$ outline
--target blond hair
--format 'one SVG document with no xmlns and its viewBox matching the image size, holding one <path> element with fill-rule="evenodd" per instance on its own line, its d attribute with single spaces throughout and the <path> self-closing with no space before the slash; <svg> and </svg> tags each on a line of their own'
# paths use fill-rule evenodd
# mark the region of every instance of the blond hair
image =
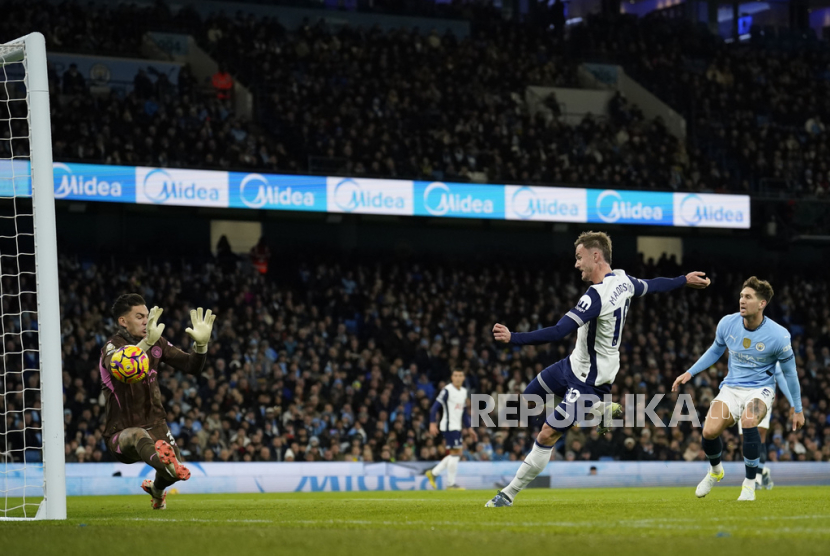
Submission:
<svg viewBox="0 0 830 556">
<path fill-rule="evenodd" d="M 612 261 L 612 243 L 610 237 L 605 232 L 598 232 L 588 231 L 580 234 L 574 244 L 575 247 L 582 244 L 585 249 L 599 249 L 605 260 L 610 265 Z"/>
</svg>

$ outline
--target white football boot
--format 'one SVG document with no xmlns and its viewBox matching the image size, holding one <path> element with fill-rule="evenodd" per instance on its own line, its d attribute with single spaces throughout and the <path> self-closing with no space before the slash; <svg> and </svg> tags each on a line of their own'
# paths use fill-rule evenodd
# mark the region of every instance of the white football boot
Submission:
<svg viewBox="0 0 830 556">
<path fill-rule="evenodd" d="M 762 484 L 765 489 L 770 490 L 774 487 L 774 483 L 771 479 L 771 475 L 770 471 L 768 467 L 764 467 L 764 469 L 761 475 L 762 479 Z"/>
<path fill-rule="evenodd" d="M 696 496 L 699 498 L 705 497 L 716 483 L 721 481 L 724 477 L 724 471 L 722 470 L 717 474 L 712 471 L 710 466 L 710 470 L 704 478 L 698 485 L 696 489 Z"/>
<path fill-rule="evenodd" d="M 756 499 L 755 494 L 755 479 L 745 479 L 742 485 L 741 493 L 737 500 L 740 501 L 753 501 Z"/>
</svg>

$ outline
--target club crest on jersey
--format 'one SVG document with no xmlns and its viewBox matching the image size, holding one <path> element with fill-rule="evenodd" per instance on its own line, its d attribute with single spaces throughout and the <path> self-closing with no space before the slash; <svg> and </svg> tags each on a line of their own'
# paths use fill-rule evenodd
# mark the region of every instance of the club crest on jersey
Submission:
<svg viewBox="0 0 830 556">
<path fill-rule="evenodd" d="M 583 313 L 589 309 L 592 303 L 591 298 L 587 295 L 583 295 L 578 302 L 576 307 L 579 311 Z"/>
<path fill-rule="evenodd" d="M 760 352 L 764 351 L 765 347 L 765 344 L 761 342 L 757 342 L 755 346 L 755 349 Z"/>
<path fill-rule="evenodd" d="M 566 402 L 570 403 L 574 403 L 579 397 L 580 396 L 580 392 L 572 388 L 567 391 L 565 399 L 566 399 Z"/>
<path fill-rule="evenodd" d="M 742 344 L 745 349 L 748 349 L 751 345 L 751 340 L 748 338 L 744 338 Z"/>
</svg>

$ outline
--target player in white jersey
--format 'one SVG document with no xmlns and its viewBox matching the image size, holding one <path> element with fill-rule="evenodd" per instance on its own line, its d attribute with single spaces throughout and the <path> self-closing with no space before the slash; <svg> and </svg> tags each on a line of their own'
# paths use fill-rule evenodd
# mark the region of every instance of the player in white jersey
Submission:
<svg viewBox="0 0 830 556">
<path fill-rule="evenodd" d="M 455 483 L 458 465 L 463 448 L 462 441 L 462 431 L 466 428 L 476 441 L 478 436 L 470 426 L 470 419 L 466 408 L 467 396 L 467 390 L 463 386 L 465 376 L 463 370 L 454 370 L 451 377 L 451 383 L 445 386 L 438 395 L 430 411 L 430 434 L 437 436 L 439 429 L 445 443 L 448 453 L 433 469 L 427 470 L 425 474 L 433 488 L 437 488 L 435 477 L 447 471 L 447 490 L 464 490 Z M 438 422 L 439 411 L 442 414 Z"/>
<path fill-rule="evenodd" d="M 765 466 L 767 457 L 766 442 L 767 433 L 770 426 L 772 412 L 768 411 L 765 416 L 758 425 L 758 430 L 761 443 L 761 448 L 756 478 L 755 490 L 765 489 L 771 490 L 774 485 L 769 468 Z M 774 371 L 775 383 L 784 395 L 790 405 L 790 417 L 791 419 L 795 411 L 792 397 L 781 367 L 780 363 L 776 362 Z M 739 419 L 738 424 L 739 435 L 743 444 L 743 428 Z"/>
<path fill-rule="evenodd" d="M 714 343 L 689 370 L 676 378 L 671 391 L 676 391 L 696 375 L 716 363 L 729 348 L 728 373 L 720 385 L 720 392 L 711 405 L 704 424 L 702 447 L 710 463 L 710 470 L 697 487 L 696 494 L 699 498 L 706 496 L 715 484 L 723 479 L 724 471 L 721 463 L 722 443 L 720 436 L 725 429 L 740 421 L 743 433 L 743 451 L 746 473 L 738 501 L 755 501 L 755 481 L 760 461 L 761 440 L 758 427 L 771 409 L 775 393 L 774 367 L 778 362 L 792 399 L 792 431 L 800 429 L 804 423 L 797 371 L 788 331 L 762 314 L 774 294 L 770 283 L 753 276 L 744 282 L 740 295 L 740 311 L 722 318 L 718 325 Z"/>
<path fill-rule="evenodd" d="M 575 349 L 570 356 L 546 368 L 533 380 L 523 394 L 544 397 L 552 394 L 559 402 L 553 412 L 548 415 L 531 451 L 527 456 L 511 483 L 486 504 L 487 508 L 511 506 L 515 496 L 543 470 L 550 459 L 552 447 L 564 432 L 574 425 L 578 407 L 591 408 L 590 397 L 600 398 L 610 393 L 612 384 L 619 370 L 619 345 L 631 298 L 651 293 L 665 292 L 684 286 L 701 289 L 708 286 L 710 282 L 701 272 L 692 272 L 684 276 L 643 280 L 631 277 L 621 270 L 612 271 L 610 266 L 612 251 L 611 241 L 607 234 L 600 232 L 584 232 L 575 241 L 575 268 L 581 272 L 582 279 L 591 285 L 575 306 L 555 326 L 526 333 L 512 333 L 503 324 L 496 324 L 492 330 L 497 341 L 519 345 L 540 344 L 559 340 L 578 329 Z"/>
</svg>

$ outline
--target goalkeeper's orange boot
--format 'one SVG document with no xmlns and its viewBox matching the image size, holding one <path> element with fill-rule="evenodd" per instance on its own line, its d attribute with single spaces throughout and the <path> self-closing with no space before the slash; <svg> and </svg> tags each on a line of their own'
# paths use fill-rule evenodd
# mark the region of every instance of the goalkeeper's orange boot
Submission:
<svg viewBox="0 0 830 556">
<path fill-rule="evenodd" d="M 155 444 L 155 448 L 160 460 L 167 468 L 170 475 L 178 480 L 186 480 L 190 478 L 191 472 L 183 465 L 177 459 L 175 451 L 169 443 L 164 440 L 158 440 Z"/>
<path fill-rule="evenodd" d="M 152 480 L 147 479 L 143 481 L 141 486 L 144 491 L 151 495 L 152 507 L 155 510 L 162 510 L 166 509 L 166 498 L 167 492 L 156 489 Z"/>
</svg>

